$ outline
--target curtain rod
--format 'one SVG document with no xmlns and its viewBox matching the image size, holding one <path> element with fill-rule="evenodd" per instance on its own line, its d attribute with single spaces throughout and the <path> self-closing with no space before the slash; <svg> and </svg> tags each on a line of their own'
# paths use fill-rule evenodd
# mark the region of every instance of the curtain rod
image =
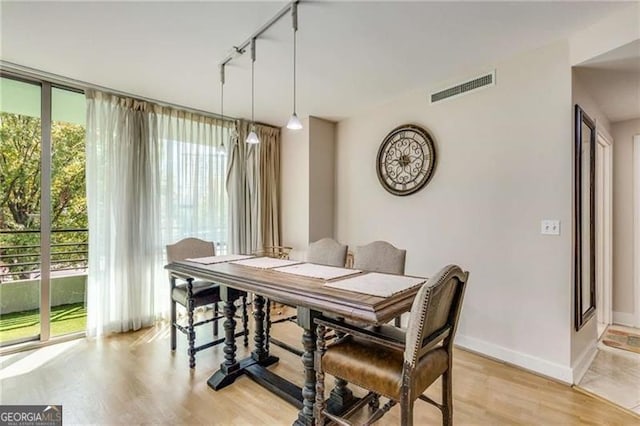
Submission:
<svg viewBox="0 0 640 426">
<path fill-rule="evenodd" d="M 193 108 L 186 107 L 182 105 L 172 103 L 125 92 L 71 78 L 66 77 L 29 67 L 2 60 L 0 60 L 0 71 L 4 71 L 10 74 L 14 74 L 18 77 L 33 78 L 38 80 L 43 79 L 51 82 L 57 84 L 80 90 L 93 89 L 102 91 L 121 96 L 130 97 L 140 100 L 189 112 L 207 116 L 225 121 L 235 122 L 237 118 L 226 115 L 222 116 L 219 114 Z"/>
</svg>

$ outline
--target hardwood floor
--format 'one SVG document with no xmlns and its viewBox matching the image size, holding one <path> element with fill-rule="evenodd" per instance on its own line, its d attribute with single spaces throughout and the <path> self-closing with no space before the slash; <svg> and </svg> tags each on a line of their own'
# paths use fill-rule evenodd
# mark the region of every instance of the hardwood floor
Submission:
<svg viewBox="0 0 640 426">
<path fill-rule="evenodd" d="M 64 424 L 167 424 L 290 425 L 295 418 L 298 410 L 245 377 L 239 378 L 234 385 L 217 392 L 207 387 L 206 381 L 224 357 L 221 346 L 198 353 L 196 370 L 189 371 L 185 339 L 180 334 L 176 353 L 169 351 L 169 330 L 167 326 L 159 326 L 137 332 L 96 340 L 81 339 L 27 352 L 0 357 L 0 404 L 63 404 Z M 457 349 L 454 360 L 454 420 L 456 424 L 533 424 L 540 425 L 563 424 L 593 424 L 638 425 L 640 419 L 566 386 L 512 367 Z M 302 368 L 298 357 L 273 346 L 271 351 L 282 358 L 273 370 L 300 386 L 302 377 Z M 415 407 L 415 424 L 441 424 L 439 412 L 428 404 L 417 401 Z M 292 322 L 274 325 L 274 334 L 286 342 L 298 346 L 300 331 Z M 397 406 L 378 423 L 382 425 L 399 424 L 399 411 Z M 426 392 L 439 401 L 439 383 Z M 239 356 L 247 353 L 238 338 Z M 200 334 L 210 332 L 210 327 L 200 327 Z"/>
</svg>

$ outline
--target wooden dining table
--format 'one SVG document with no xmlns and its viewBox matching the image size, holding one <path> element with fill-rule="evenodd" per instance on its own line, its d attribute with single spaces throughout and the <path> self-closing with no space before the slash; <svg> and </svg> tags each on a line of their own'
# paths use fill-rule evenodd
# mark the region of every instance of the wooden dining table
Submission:
<svg viewBox="0 0 640 426">
<path fill-rule="evenodd" d="M 174 276 L 210 281 L 220 284 L 221 299 L 224 303 L 224 360 L 217 371 L 208 379 L 208 385 L 215 390 L 219 390 L 233 383 L 236 378 L 244 374 L 300 409 L 298 416 L 293 423 L 297 425 L 314 425 L 313 409 L 316 375 L 314 367 L 314 354 L 316 347 L 315 319 L 321 316 L 330 316 L 352 321 L 365 325 L 377 325 L 386 323 L 410 309 L 413 300 L 420 286 L 417 285 L 386 297 L 375 296 L 359 292 L 328 287 L 325 280 L 281 272 L 276 269 L 264 269 L 228 262 L 212 264 L 205 264 L 189 261 L 176 261 L 164 267 Z M 277 362 L 278 358 L 269 353 L 265 326 L 265 298 L 271 301 L 297 307 L 297 323 L 302 329 L 304 383 L 302 389 L 265 368 Z M 236 300 L 247 293 L 253 293 L 254 346 L 250 356 L 239 361 L 236 356 L 235 327 Z M 332 391 L 327 404 L 337 413 L 347 410 L 356 400 L 344 381 L 336 380 L 336 386 Z M 367 272 L 354 270 L 353 274 L 363 274 Z"/>
</svg>

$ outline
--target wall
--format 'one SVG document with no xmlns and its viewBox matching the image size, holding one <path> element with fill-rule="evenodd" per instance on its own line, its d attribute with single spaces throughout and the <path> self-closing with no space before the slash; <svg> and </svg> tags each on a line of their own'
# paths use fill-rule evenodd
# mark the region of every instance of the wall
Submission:
<svg viewBox="0 0 640 426">
<path fill-rule="evenodd" d="M 310 196 L 309 203 L 309 232 L 308 243 L 322 238 L 334 236 L 334 222 L 335 154 L 335 123 L 313 117 L 309 118 L 309 192 Z"/>
<path fill-rule="evenodd" d="M 640 38 L 640 2 L 630 2 L 628 7 L 609 15 L 587 28 L 572 35 L 570 39 L 570 61 L 571 65 L 577 65 L 602 54 L 631 42 Z"/>
<path fill-rule="evenodd" d="M 38 309 L 40 305 L 40 280 L 21 280 L 7 282 L 0 285 L 0 314 L 5 314 L 30 310 Z M 85 302 L 86 281 L 87 277 L 85 274 L 60 277 L 53 277 L 51 280 L 51 306 Z"/>
<path fill-rule="evenodd" d="M 282 244 L 294 247 L 291 258 L 302 258 L 301 251 L 305 250 L 309 243 L 321 238 L 334 236 L 335 160 L 335 123 L 312 117 L 303 120 L 303 129 L 294 131 L 282 127 L 281 175 L 282 195 Z"/>
<path fill-rule="evenodd" d="M 633 136 L 640 133 L 640 119 L 615 122 L 612 126 L 612 136 L 614 141 L 613 160 L 613 200 L 614 206 L 613 231 L 614 235 L 613 258 L 613 300 L 614 322 L 630 326 L 634 324 L 635 309 L 634 305 L 633 262 L 633 182 Z M 635 262 L 640 262 L 637 258 Z"/>
<path fill-rule="evenodd" d="M 285 127 L 281 128 L 281 182 L 282 232 L 282 244 L 297 248 L 306 247 L 308 243 L 309 215 L 309 140 L 308 135 L 309 119 L 302 119 L 303 130 L 290 130 Z"/>
<path fill-rule="evenodd" d="M 427 100 L 427 89 L 404 95 L 394 101 L 338 123 L 337 136 L 336 237 L 350 245 L 358 245 L 381 239 L 407 249 L 407 273 L 430 276 L 446 264 L 457 263 L 472 273 L 456 342 L 460 345 L 567 382 L 572 382 L 570 337 L 572 324 L 571 235 L 572 152 L 571 147 L 571 75 L 567 42 L 561 42 L 476 71 L 497 68 L 497 86 L 430 106 Z M 386 192 L 378 182 L 375 169 L 376 153 L 383 138 L 393 128 L 406 122 L 425 126 L 436 140 L 439 164 L 427 188 L 409 197 L 396 197 Z M 545 218 L 562 220 L 561 236 L 540 236 L 540 221 Z"/>
<path fill-rule="evenodd" d="M 571 357 L 571 362 L 575 369 L 579 370 L 575 376 L 576 382 L 580 380 L 583 374 L 587 369 L 596 354 L 597 334 L 597 315 L 594 315 L 579 331 L 575 331 L 572 320 Z M 586 88 L 581 79 L 581 70 L 578 68 L 573 68 L 572 73 L 572 105 L 578 104 L 586 113 L 591 119 L 595 120 L 597 131 L 602 132 L 606 135 L 611 135 L 611 126 L 608 118 L 592 95 Z M 574 111 L 572 106 L 572 124 L 574 119 Z M 572 136 L 571 141 L 573 141 L 573 125 L 572 128 Z M 572 307 L 573 305 L 573 290 L 572 292 Z M 596 302 L 596 308 L 598 308 L 598 302 Z"/>
</svg>

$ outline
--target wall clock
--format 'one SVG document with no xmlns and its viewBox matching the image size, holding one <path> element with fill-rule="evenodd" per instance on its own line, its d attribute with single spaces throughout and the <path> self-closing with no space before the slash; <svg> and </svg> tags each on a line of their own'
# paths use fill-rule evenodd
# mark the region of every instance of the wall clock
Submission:
<svg viewBox="0 0 640 426">
<path fill-rule="evenodd" d="M 436 164 L 436 155 L 434 141 L 426 130 L 414 125 L 403 125 L 392 130 L 384 139 L 378 151 L 377 160 L 377 175 L 382 186 L 389 192 L 395 195 L 404 196 L 417 192 L 425 186 L 432 177 Z"/>
</svg>

